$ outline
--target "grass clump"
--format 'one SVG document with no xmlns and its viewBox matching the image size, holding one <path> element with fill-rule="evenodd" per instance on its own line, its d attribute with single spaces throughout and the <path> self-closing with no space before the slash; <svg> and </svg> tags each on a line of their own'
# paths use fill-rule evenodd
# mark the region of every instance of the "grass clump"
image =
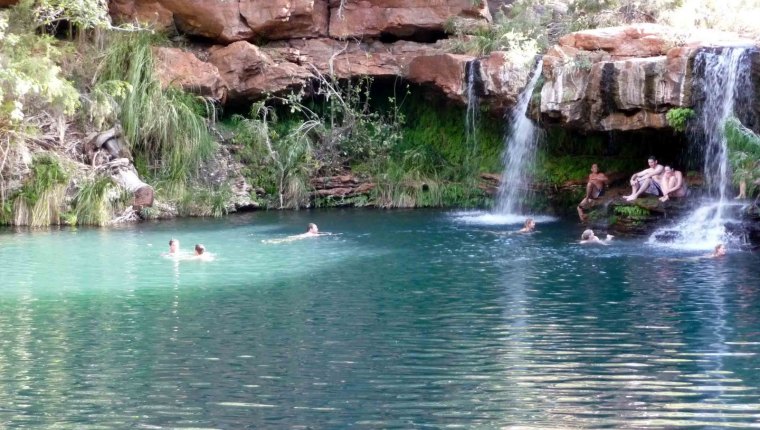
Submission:
<svg viewBox="0 0 760 430">
<path fill-rule="evenodd" d="M 231 196 L 231 192 L 228 186 L 222 186 L 214 189 L 202 188 L 194 188 L 185 194 L 185 197 L 180 201 L 179 210 L 180 215 L 184 216 L 221 217 L 228 213 L 227 203 Z"/>
<path fill-rule="evenodd" d="M 83 182 L 77 192 L 73 201 L 73 217 L 67 222 L 73 224 L 103 226 L 108 224 L 112 217 L 114 210 L 113 200 L 112 199 L 115 185 L 110 177 L 99 177 Z"/>
<path fill-rule="evenodd" d="M 181 198 L 185 192 L 188 181 L 196 175 L 201 164 L 214 150 L 215 144 L 210 134 L 203 114 L 209 106 L 201 99 L 174 88 L 163 89 L 156 75 L 151 45 L 158 42 L 154 36 L 146 32 L 132 32 L 125 34 L 112 34 L 110 43 L 97 78 L 100 84 L 123 81 L 128 89 L 119 104 L 119 119 L 141 174 L 154 178 L 162 183 L 162 188 L 170 198 Z M 117 90 L 125 86 L 111 85 Z"/>
<path fill-rule="evenodd" d="M 60 224 L 60 216 L 62 207 L 64 203 L 65 193 L 68 177 L 59 160 L 54 156 L 46 153 L 38 155 L 33 159 L 30 176 L 17 194 L 13 197 L 12 214 L 9 218 L 14 225 L 40 227 L 55 224 Z M 7 207 L 3 210 L 7 215 Z"/>
</svg>

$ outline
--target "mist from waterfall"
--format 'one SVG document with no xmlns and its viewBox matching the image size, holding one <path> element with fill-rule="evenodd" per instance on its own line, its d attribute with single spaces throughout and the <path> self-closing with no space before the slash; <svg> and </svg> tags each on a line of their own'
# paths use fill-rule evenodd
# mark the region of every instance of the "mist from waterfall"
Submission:
<svg viewBox="0 0 760 430">
<path fill-rule="evenodd" d="M 530 80 L 519 96 L 517 103 L 508 115 L 509 127 L 505 142 L 505 147 L 502 158 L 504 169 L 501 183 L 499 188 L 494 212 L 499 215 L 506 216 L 524 214 L 525 210 L 523 203 L 529 189 L 530 176 L 527 170 L 533 166 L 537 145 L 541 137 L 541 131 L 527 115 L 530 100 L 538 80 L 542 72 L 542 62 L 538 61 Z"/>
<path fill-rule="evenodd" d="M 717 244 L 730 241 L 725 229 L 726 220 L 726 210 L 730 205 L 728 201 L 729 183 L 728 151 L 724 125 L 727 119 L 735 115 L 735 101 L 743 90 L 748 92 L 750 67 L 747 49 L 738 47 L 702 51 L 695 56 L 694 70 L 700 72 L 693 83 L 704 95 L 704 99 L 697 107 L 696 129 L 692 137 L 701 142 L 704 154 L 703 167 L 703 176 L 705 181 L 706 195 L 701 205 L 684 219 L 674 226 L 662 228 L 654 232 L 650 238 L 650 243 L 667 242 L 669 246 L 687 249 L 710 249 Z"/>
</svg>

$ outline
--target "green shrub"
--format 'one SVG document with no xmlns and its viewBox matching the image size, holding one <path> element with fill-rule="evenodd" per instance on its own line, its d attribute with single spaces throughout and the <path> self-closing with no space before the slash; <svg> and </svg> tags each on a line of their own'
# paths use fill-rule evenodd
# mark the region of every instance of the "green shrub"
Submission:
<svg viewBox="0 0 760 430">
<path fill-rule="evenodd" d="M 687 128 L 689 122 L 695 115 L 694 109 L 686 108 L 674 108 L 669 110 L 666 114 L 666 119 L 668 123 L 675 131 L 680 132 L 685 132 Z"/>
<path fill-rule="evenodd" d="M 737 184 L 744 182 L 747 187 L 747 192 L 751 194 L 756 190 L 758 186 L 757 182 L 760 181 L 760 137 L 751 130 L 743 126 L 738 119 L 732 117 L 727 120 L 724 126 L 724 130 L 728 148 L 728 155 L 732 170 L 732 175 L 733 181 Z"/>
<path fill-rule="evenodd" d="M 12 223 L 16 225 L 25 225 L 37 227 L 60 223 L 60 214 L 64 201 L 66 185 L 68 180 L 68 175 L 65 171 L 56 157 L 46 153 L 36 156 L 33 160 L 30 176 L 20 190 L 13 198 Z"/>
</svg>

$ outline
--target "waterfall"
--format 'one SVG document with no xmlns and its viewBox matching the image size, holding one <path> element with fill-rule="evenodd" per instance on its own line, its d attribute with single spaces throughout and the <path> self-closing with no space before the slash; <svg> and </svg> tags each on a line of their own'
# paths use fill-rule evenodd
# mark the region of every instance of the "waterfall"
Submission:
<svg viewBox="0 0 760 430">
<path fill-rule="evenodd" d="M 741 96 L 742 91 L 748 91 L 750 67 L 747 49 L 737 47 L 702 51 L 695 56 L 694 68 L 696 77 L 694 83 L 697 92 L 701 92 L 704 98 L 697 105 L 696 111 L 697 117 L 695 132 L 692 136 L 693 140 L 701 141 L 704 153 L 703 172 L 706 188 L 706 197 L 700 206 L 677 225 L 655 231 L 650 238 L 650 242 L 667 241 L 678 247 L 689 249 L 709 249 L 719 243 L 729 241 L 725 229 L 725 213 L 728 206 L 727 198 L 729 190 L 728 148 L 724 131 L 724 123 L 729 117 L 737 115 L 735 108 L 735 100 Z"/>
<path fill-rule="evenodd" d="M 467 85 L 466 89 L 467 103 L 465 117 L 465 142 L 467 150 L 467 157 L 465 163 L 469 169 L 471 163 L 476 159 L 478 151 L 478 141 L 477 130 L 479 119 L 480 106 L 478 94 L 478 86 L 480 82 L 478 78 L 480 71 L 480 64 L 478 60 L 472 60 L 466 64 L 466 77 Z"/>
<path fill-rule="evenodd" d="M 509 126 L 502 158 L 504 169 L 496 203 L 495 212 L 502 215 L 514 215 L 524 213 L 523 202 L 529 186 L 528 168 L 533 165 L 537 144 L 540 139 L 541 132 L 527 116 L 527 112 L 532 94 L 542 71 L 542 62 L 538 61 L 529 83 L 520 94 L 517 103 L 509 114 Z"/>
</svg>

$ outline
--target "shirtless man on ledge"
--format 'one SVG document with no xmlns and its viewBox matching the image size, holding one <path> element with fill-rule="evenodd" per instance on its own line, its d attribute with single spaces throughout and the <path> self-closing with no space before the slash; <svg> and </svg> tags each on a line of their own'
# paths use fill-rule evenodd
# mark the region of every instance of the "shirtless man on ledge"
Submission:
<svg viewBox="0 0 760 430">
<path fill-rule="evenodd" d="M 586 204 L 588 204 L 591 200 L 595 200 L 603 195 L 605 185 L 608 181 L 608 179 L 604 173 L 599 172 L 598 166 L 595 162 L 591 167 L 591 172 L 588 177 L 588 182 L 586 186 L 586 193 L 584 199 L 577 205 L 577 210 L 581 221 L 585 221 L 587 217 L 584 213 L 583 210 Z"/>
<path fill-rule="evenodd" d="M 630 182 L 632 189 L 632 193 L 624 197 L 624 199 L 629 202 L 635 200 L 641 194 L 645 192 L 657 196 L 662 196 L 662 192 L 659 180 L 660 175 L 662 174 L 664 169 L 662 165 L 659 165 L 657 159 L 653 156 L 648 157 L 648 168 L 632 175 Z"/>
</svg>

